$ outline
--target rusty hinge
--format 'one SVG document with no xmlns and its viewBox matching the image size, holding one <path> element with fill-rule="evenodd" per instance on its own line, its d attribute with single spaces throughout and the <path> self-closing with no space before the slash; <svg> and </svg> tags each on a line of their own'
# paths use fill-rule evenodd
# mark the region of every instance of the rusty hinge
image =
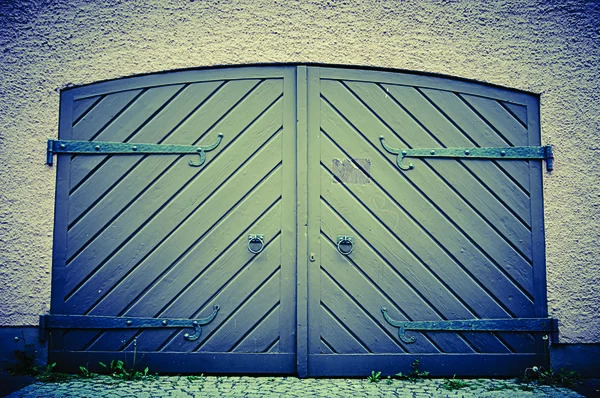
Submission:
<svg viewBox="0 0 600 398">
<path fill-rule="evenodd" d="M 126 317 L 93 316 L 85 315 L 55 315 L 53 314 L 40 316 L 40 339 L 45 340 L 46 329 L 96 329 L 100 330 L 113 329 L 139 329 L 156 328 L 160 329 L 167 328 L 192 328 L 196 331 L 191 335 L 188 333 L 184 334 L 184 338 L 189 341 L 193 341 L 198 339 L 202 332 L 201 326 L 210 323 L 216 316 L 220 307 L 214 304 L 212 313 L 205 318 L 197 319 L 148 318 Z"/>
<path fill-rule="evenodd" d="M 128 154 L 130 155 L 143 154 L 199 154 L 200 161 L 189 161 L 190 166 L 198 167 L 203 165 L 206 159 L 205 153 L 215 149 L 222 141 L 223 134 L 219 133 L 216 143 L 207 146 L 160 144 L 129 143 L 111 142 L 69 140 L 60 140 L 48 139 L 47 148 L 47 165 L 53 165 L 53 154 L 101 155 Z"/>
<path fill-rule="evenodd" d="M 397 155 L 396 163 L 399 168 L 403 170 L 409 170 L 414 168 L 413 163 L 406 165 L 403 163 L 403 159 L 408 157 L 419 158 L 427 157 L 450 158 L 495 159 L 503 159 L 524 160 L 541 159 L 546 160 L 546 167 L 548 171 L 553 171 L 553 153 L 551 145 L 541 146 L 498 147 L 449 148 L 407 149 L 399 149 L 393 148 L 386 144 L 383 136 L 378 137 L 383 147 L 387 152 Z"/>
<path fill-rule="evenodd" d="M 385 307 L 381 307 L 381 311 L 386 321 L 391 325 L 399 328 L 398 335 L 401 341 L 408 344 L 415 342 L 415 337 L 405 335 L 405 330 L 422 331 L 472 332 L 541 332 L 546 333 L 545 338 L 549 335 L 554 335 L 558 332 L 557 320 L 552 318 L 531 318 L 497 319 L 444 320 L 434 321 L 396 321 L 390 318 Z"/>
</svg>

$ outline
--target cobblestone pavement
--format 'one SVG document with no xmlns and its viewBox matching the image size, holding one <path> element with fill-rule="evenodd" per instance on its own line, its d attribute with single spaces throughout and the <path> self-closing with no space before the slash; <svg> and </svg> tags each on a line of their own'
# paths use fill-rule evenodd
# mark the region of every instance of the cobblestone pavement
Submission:
<svg viewBox="0 0 600 398">
<path fill-rule="evenodd" d="M 63 383 L 47 383 L 37 382 L 11 394 L 7 397 L 124 397 L 140 398 L 161 397 L 405 397 L 409 398 L 430 397 L 584 397 L 570 389 L 545 386 L 534 386 L 530 389 L 514 380 L 480 379 L 462 380 L 469 385 L 456 390 L 450 391 L 444 388 L 444 379 L 435 379 L 421 380 L 414 382 L 384 379 L 377 383 L 372 383 L 365 379 L 300 379 L 293 377 L 224 377 L 212 376 L 204 377 L 190 376 L 160 377 L 150 380 L 131 382 L 125 382 L 106 376 L 99 376 L 92 379 L 77 379 Z"/>
</svg>

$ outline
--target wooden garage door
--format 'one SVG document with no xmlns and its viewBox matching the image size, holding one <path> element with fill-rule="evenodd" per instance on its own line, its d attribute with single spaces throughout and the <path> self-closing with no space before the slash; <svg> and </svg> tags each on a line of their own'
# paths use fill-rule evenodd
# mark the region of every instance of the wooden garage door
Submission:
<svg viewBox="0 0 600 398">
<path fill-rule="evenodd" d="M 59 155 L 52 313 L 75 328 L 92 319 L 97 330 L 53 330 L 50 341 L 50 359 L 66 369 L 88 364 L 95 369 L 98 361 L 125 360 L 131 367 L 135 350 L 137 368 L 161 372 L 293 373 L 295 369 L 295 130 L 293 89 L 283 89 L 294 82 L 293 70 L 278 68 L 250 68 L 238 70 L 193 71 L 120 80 L 69 90 L 62 95 L 60 139 L 112 142 L 205 145 L 213 144 L 222 132 L 222 142 L 206 155 L 205 165 L 191 168 L 187 161 L 198 161 L 198 155 Z M 257 255 L 248 251 L 248 234 L 264 234 L 264 250 Z M 177 319 L 204 320 L 211 322 L 199 328 L 172 328 Z M 163 328 L 137 328 L 145 317 L 166 320 Z M 131 330 L 110 330 L 111 321 L 123 317 L 131 320 Z"/>
<path fill-rule="evenodd" d="M 59 139 L 92 142 L 92 154 L 59 154 L 58 160 L 51 316 L 43 318 L 50 330 L 50 359 L 66 370 L 111 359 L 132 361 L 135 352 L 137 367 L 165 373 L 296 374 L 303 376 L 363 376 L 375 370 L 390 374 L 408 371 L 415 358 L 434 375 L 516 375 L 527 367 L 548 363 L 546 332 L 532 332 L 530 320 L 547 317 L 542 206 L 542 164 L 541 160 L 410 159 L 415 168 L 402 171 L 381 140 L 392 148 L 456 148 L 540 146 L 538 98 L 532 95 L 475 83 L 414 74 L 307 66 L 272 66 L 183 71 L 116 80 L 67 90 L 62 93 Z M 203 166 L 190 167 L 199 155 L 153 154 L 102 155 L 104 142 L 217 146 L 207 152 Z M 462 331 L 459 320 L 468 320 L 468 328 L 493 320 L 502 331 Z M 256 255 L 248 250 L 248 236 L 264 235 L 264 250 Z M 353 238 L 353 251 L 344 255 L 337 250 L 340 237 Z M 524 320 L 524 324 L 498 324 L 498 320 Z"/>
<path fill-rule="evenodd" d="M 546 362 L 547 343 L 542 333 L 515 332 L 411 331 L 399 332 L 399 328 L 386 321 L 385 315 L 396 322 L 537 318 L 546 316 L 540 161 L 504 160 L 410 159 L 415 168 L 401 171 L 396 164 L 396 156 L 385 151 L 379 136 L 394 148 L 502 147 L 539 145 L 538 102 L 534 96 L 474 84 L 438 78 L 367 71 L 322 68 L 308 71 L 309 134 L 308 141 L 309 184 L 308 195 L 308 252 L 314 253 L 314 261 L 308 261 L 308 375 L 367 375 L 373 370 L 389 374 L 411 371 L 410 363 L 419 358 L 421 367 L 437 375 L 517 375 L 527 367 Z M 354 250 L 347 256 L 336 250 L 340 235 L 354 238 Z"/>
</svg>

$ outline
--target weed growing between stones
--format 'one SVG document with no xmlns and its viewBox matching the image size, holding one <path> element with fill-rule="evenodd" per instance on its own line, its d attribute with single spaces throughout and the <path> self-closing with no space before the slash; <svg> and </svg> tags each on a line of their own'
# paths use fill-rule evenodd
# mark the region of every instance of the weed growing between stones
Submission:
<svg viewBox="0 0 600 398">
<path fill-rule="evenodd" d="M 60 383 L 69 381 L 69 380 L 73 379 L 74 375 L 69 374 L 60 372 L 54 372 L 52 371 L 56 364 L 57 363 L 52 363 L 36 371 L 38 372 L 35 376 L 36 380 L 47 382 L 56 382 Z M 38 369 L 35 366 L 34 369 Z"/>
<path fill-rule="evenodd" d="M 370 382 L 378 383 L 381 379 L 381 373 L 380 371 L 376 373 L 375 371 L 372 371 L 371 375 L 368 376 L 367 379 Z"/>
<path fill-rule="evenodd" d="M 128 381 L 150 380 L 156 377 L 148 374 L 150 368 L 146 367 L 143 372 L 138 371 L 134 369 L 128 369 L 124 366 L 124 362 L 120 360 L 112 360 L 109 366 L 99 361 L 99 365 L 108 370 L 110 375 L 115 378 Z"/>
<path fill-rule="evenodd" d="M 82 378 L 87 379 L 95 378 L 95 377 L 99 375 L 96 373 L 90 372 L 88 368 L 88 364 L 85 365 L 87 366 L 79 366 L 80 372 L 79 376 Z"/>
<path fill-rule="evenodd" d="M 519 378 L 521 382 L 526 383 L 528 387 L 530 383 L 535 382 L 540 385 L 546 385 L 558 387 L 570 387 L 581 382 L 581 376 L 578 372 L 572 371 L 562 368 L 558 371 L 556 371 L 551 368 L 546 370 L 542 367 L 533 366 L 535 367 L 525 369 L 523 376 Z"/>
<path fill-rule="evenodd" d="M 44 382 L 65 382 L 70 380 L 76 376 L 60 372 L 53 372 L 53 368 L 56 366 L 56 362 L 43 367 L 32 366 L 29 368 L 19 367 L 15 369 L 11 369 L 10 373 L 15 376 L 33 376 L 36 380 Z"/>
<path fill-rule="evenodd" d="M 120 360 L 112 360 L 109 366 L 99 361 L 99 365 L 106 369 L 112 377 L 122 380 L 127 381 L 154 380 L 158 379 L 158 374 L 152 375 L 148 374 L 150 368 L 146 367 L 143 372 L 141 372 L 135 369 L 137 352 L 137 339 L 134 337 L 133 346 L 134 347 L 133 354 L 133 367 L 128 369 L 125 363 Z"/>
<path fill-rule="evenodd" d="M 455 374 L 452 379 L 445 379 L 445 380 L 442 385 L 443 388 L 451 391 L 460 389 L 465 388 L 470 386 L 470 383 L 467 382 L 463 380 L 457 379 Z"/>
<path fill-rule="evenodd" d="M 189 382 L 199 381 L 204 383 L 205 379 L 203 372 L 200 376 L 192 375 L 190 375 L 186 377 Z"/>
<path fill-rule="evenodd" d="M 420 363 L 419 359 L 415 359 L 411 365 L 411 371 L 405 374 L 401 372 L 394 375 L 397 379 L 413 382 L 423 379 L 429 376 L 430 372 L 426 371 L 420 371 L 419 369 Z M 367 377 L 367 381 L 376 383 L 381 381 L 381 372 L 372 371 L 372 373 Z M 391 385 L 393 382 L 392 376 L 387 376 L 386 380 L 386 384 Z"/>
<path fill-rule="evenodd" d="M 406 380 L 408 381 L 415 382 L 421 379 L 425 378 L 429 376 L 430 372 L 426 371 L 420 371 L 419 369 L 420 363 L 420 359 L 415 359 L 411 365 L 411 371 L 405 375 L 401 372 L 396 374 L 395 376 L 402 380 Z"/>
</svg>

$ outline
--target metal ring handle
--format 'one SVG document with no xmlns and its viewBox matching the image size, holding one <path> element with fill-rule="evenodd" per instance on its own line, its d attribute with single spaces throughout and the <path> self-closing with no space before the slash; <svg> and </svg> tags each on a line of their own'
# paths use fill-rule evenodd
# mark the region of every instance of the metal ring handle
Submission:
<svg viewBox="0 0 600 398">
<path fill-rule="evenodd" d="M 264 246 L 264 235 L 260 234 L 252 234 L 248 236 L 248 249 L 251 253 L 255 254 L 259 254 L 263 250 Z M 252 245 L 257 243 L 261 244 L 260 245 L 260 247 L 256 250 L 252 249 Z"/>
<path fill-rule="evenodd" d="M 337 249 L 340 254 L 347 256 L 351 254 L 353 250 L 354 246 L 354 238 L 351 236 L 346 236 L 338 235 L 337 240 Z M 350 245 L 350 249 L 346 251 L 342 249 L 341 245 L 347 245 L 349 244 Z"/>
</svg>

